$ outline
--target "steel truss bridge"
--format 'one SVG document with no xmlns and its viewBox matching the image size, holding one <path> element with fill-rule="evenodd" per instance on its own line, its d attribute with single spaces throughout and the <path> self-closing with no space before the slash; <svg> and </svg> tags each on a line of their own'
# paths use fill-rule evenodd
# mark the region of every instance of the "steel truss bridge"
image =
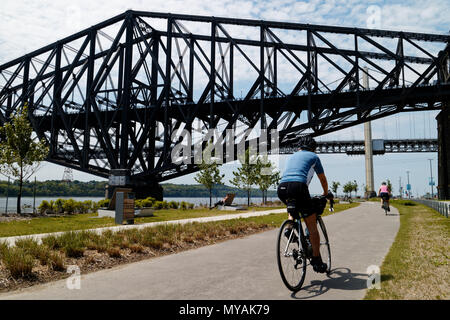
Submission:
<svg viewBox="0 0 450 320">
<path fill-rule="evenodd" d="M 130 183 L 146 185 L 178 177 L 199 170 L 195 164 L 178 164 L 171 161 L 171 151 L 180 140 L 172 135 L 181 130 L 204 133 L 216 127 L 224 138 L 228 129 L 236 129 L 237 135 L 246 140 L 257 139 L 261 129 L 276 130 L 280 139 L 279 148 L 290 148 L 294 139 L 306 134 L 318 136 L 402 112 L 446 109 L 450 94 L 449 68 L 450 36 L 444 35 L 254 20 L 149 12 L 129 11 L 0 66 L 0 127 L 27 102 L 30 120 L 37 138 L 45 139 L 51 147 L 47 161 L 107 178 L 115 168 L 129 172 Z M 201 135 L 196 139 L 194 133 L 188 144 L 206 146 Z M 368 84 L 360 80 L 369 66 Z M 270 137 L 267 148 L 271 150 Z"/>
</svg>

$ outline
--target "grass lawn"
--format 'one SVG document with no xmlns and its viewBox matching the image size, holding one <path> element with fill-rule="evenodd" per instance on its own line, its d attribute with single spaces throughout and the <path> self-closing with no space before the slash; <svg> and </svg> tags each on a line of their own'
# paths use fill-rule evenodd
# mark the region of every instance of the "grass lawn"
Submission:
<svg viewBox="0 0 450 320">
<path fill-rule="evenodd" d="M 449 264 L 450 252 L 449 248 L 450 232 L 450 219 L 443 217 L 437 212 L 423 205 L 408 200 L 397 200 L 390 203 L 400 211 L 400 227 L 395 240 L 381 267 L 381 289 L 372 289 L 367 292 L 365 299 L 450 299 L 450 269 Z"/>
<path fill-rule="evenodd" d="M 0 237 L 14 236 L 35 234 L 89 229 L 104 227 L 115 226 L 114 219 L 108 217 L 102 218 L 98 218 L 96 213 L 94 214 L 79 214 L 60 217 L 46 217 L 34 218 L 27 220 L 4 222 L 0 222 Z M 242 213 L 252 211 L 261 211 L 279 209 L 284 207 L 252 207 L 248 211 L 226 211 L 214 209 L 213 210 L 205 209 L 195 209 L 181 210 L 177 209 L 155 210 L 153 217 L 135 218 L 135 224 L 185 219 Z M 356 202 L 349 204 L 335 204 L 335 213 L 358 205 Z M 330 214 L 327 206 L 324 212 L 324 216 Z M 282 213 L 280 217 L 286 218 L 286 214 Z M 284 219 L 279 222 L 281 223 Z"/>
<path fill-rule="evenodd" d="M 45 217 L 33 218 L 28 220 L 24 220 L 5 222 L 0 222 L 0 237 L 25 235 L 64 231 L 80 230 L 104 227 L 113 226 L 115 225 L 114 219 L 108 217 L 98 218 L 96 213 L 92 214 L 82 214 L 70 215 L 59 217 Z M 255 211 L 279 209 L 283 207 L 253 207 L 247 211 L 223 211 L 215 209 L 211 210 L 207 209 L 195 209 L 181 210 L 177 209 L 155 210 L 153 217 L 135 218 L 135 224 L 163 221 L 176 220 L 192 218 L 213 216 L 237 213 L 241 213 L 255 210 Z"/>
</svg>

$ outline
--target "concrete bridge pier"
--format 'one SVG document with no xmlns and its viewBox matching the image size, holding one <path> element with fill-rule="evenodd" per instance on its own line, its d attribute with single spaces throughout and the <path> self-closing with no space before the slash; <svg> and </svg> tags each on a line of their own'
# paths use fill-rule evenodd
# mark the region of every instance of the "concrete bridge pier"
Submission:
<svg viewBox="0 0 450 320">
<path fill-rule="evenodd" d="M 113 196 L 115 188 L 131 188 L 135 194 L 136 199 L 143 199 L 148 197 L 152 197 L 159 201 L 163 201 L 163 189 L 159 183 L 155 181 L 150 178 L 147 179 L 143 178 L 138 179 L 134 177 L 130 176 L 130 173 L 128 169 L 113 169 L 110 176 L 108 186 L 106 198 L 110 198 Z"/>
<path fill-rule="evenodd" d="M 443 103 L 443 110 L 438 114 L 436 118 L 437 122 L 438 134 L 438 189 L 438 195 L 439 199 L 444 200 L 450 200 L 450 170 L 449 172 L 450 164 L 450 112 L 449 110 L 450 106 L 450 102 Z"/>
</svg>

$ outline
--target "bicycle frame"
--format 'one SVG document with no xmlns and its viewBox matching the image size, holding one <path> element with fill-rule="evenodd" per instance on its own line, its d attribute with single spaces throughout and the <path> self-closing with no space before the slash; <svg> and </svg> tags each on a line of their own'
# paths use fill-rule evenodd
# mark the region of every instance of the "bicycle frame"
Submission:
<svg viewBox="0 0 450 320">
<path fill-rule="evenodd" d="M 302 253 L 307 257 L 308 257 L 308 247 L 306 241 L 306 236 L 301 222 L 301 218 L 299 219 L 295 219 L 293 220 L 294 224 L 298 231 L 299 237 L 298 241 L 299 247 L 300 248 L 302 249 Z M 285 252 L 284 256 L 288 256 L 288 253 L 287 255 L 289 245 L 291 242 L 292 237 L 294 233 L 292 232 L 289 238 L 284 251 Z"/>
</svg>

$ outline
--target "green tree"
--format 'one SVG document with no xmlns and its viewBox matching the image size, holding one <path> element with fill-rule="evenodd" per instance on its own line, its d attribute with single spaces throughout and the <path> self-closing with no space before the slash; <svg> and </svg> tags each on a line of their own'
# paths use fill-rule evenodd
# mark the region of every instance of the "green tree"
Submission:
<svg viewBox="0 0 450 320">
<path fill-rule="evenodd" d="M 222 181 L 224 174 L 221 175 L 217 163 L 215 162 L 209 164 L 203 160 L 201 165 L 199 165 L 200 171 L 195 177 L 195 181 L 201 184 L 207 188 L 209 192 L 210 203 L 210 207 L 212 207 L 212 190 L 215 185 L 223 184 Z"/>
<path fill-rule="evenodd" d="M 33 175 L 39 167 L 41 161 L 45 159 L 49 151 L 48 147 L 43 139 L 39 141 L 34 141 L 32 134 L 33 130 L 28 119 L 28 107 L 26 103 L 18 111 L 11 121 L 0 128 L 0 135 L 2 138 L 0 141 L 0 169 L 9 175 L 19 180 L 19 189 L 17 199 L 17 210 L 20 215 L 21 211 L 21 201 L 23 182 Z"/>
<path fill-rule="evenodd" d="M 338 182 L 332 181 L 332 184 L 331 189 L 335 195 L 336 196 L 337 196 L 337 192 L 340 185 L 340 183 Z"/>
<path fill-rule="evenodd" d="M 241 161 L 241 167 L 237 169 L 238 170 L 233 172 L 234 178 L 229 182 L 233 185 L 239 189 L 247 191 L 248 205 L 250 207 L 251 187 L 257 182 L 257 164 L 252 161 L 251 162 L 249 149 L 247 149 L 245 153 L 243 161 Z"/>
<path fill-rule="evenodd" d="M 275 186 L 279 184 L 280 179 L 281 179 L 279 171 L 275 171 L 273 164 L 268 159 L 266 154 L 263 158 L 258 158 L 256 165 L 256 180 L 255 184 L 261 189 L 262 195 L 263 203 L 266 204 L 267 198 L 267 191 L 271 186 Z"/>
<path fill-rule="evenodd" d="M 343 187 L 343 192 L 348 196 L 350 193 L 350 199 L 351 197 L 351 193 L 353 190 L 353 183 L 351 182 L 347 182 Z"/>
<path fill-rule="evenodd" d="M 355 191 L 355 196 L 357 196 L 358 186 L 357 182 L 356 181 L 355 179 L 352 184 L 352 191 Z"/>
</svg>

